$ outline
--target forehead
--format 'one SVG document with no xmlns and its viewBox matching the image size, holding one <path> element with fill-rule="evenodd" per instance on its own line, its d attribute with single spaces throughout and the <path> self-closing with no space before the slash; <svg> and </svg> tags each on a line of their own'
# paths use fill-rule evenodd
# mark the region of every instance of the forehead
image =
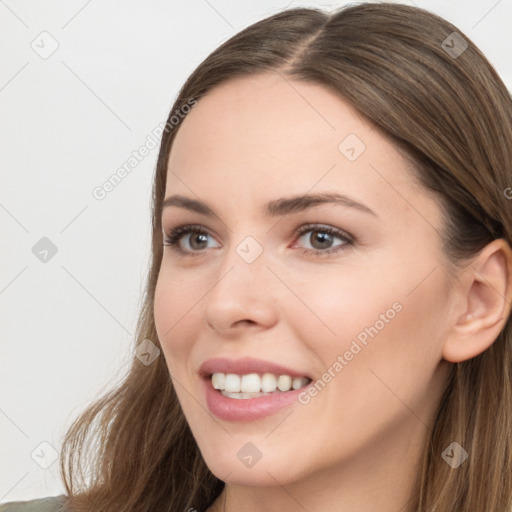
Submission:
<svg viewBox="0 0 512 512">
<path fill-rule="evenodd" d="M 262 159 L 269 155 L 273 158 L 288 154 L 289 159 L 300 150 L 301 157 L 308 153 L 314 158 L 323 153 L 338 155 L 338 145 L 345 134 L 354 133 L 361 139 L 369 139 L 367 133 L 372 131 L 372 126 L 334 92 L 318 84 L 300 82 L 286 78 L 277 73 L 266 73 L 253 76 L 232 79 L 209 91 L 189 114 L 178 131 L 171 154 L 171 160 L 176 158 L 182 145 L 188 149 L 202 149 L 192 157 L 204 160 L 211 156 L 217 159 L 229 149 L 231 159 L 236 152 L 239 159 L 243 160 L 245 156 Z"/>
<path fill-rule="evenodd" d="M 429 200 L 427 192 L 412 179 L 411 166 L 389 140 L 335 92 L 321 85 L 294 80 L 274 72 L 259 75 L 232 79 L 209 91 L 190 112 L 180 126 L 170 153 L 166 195 L 173 193 L 195 195 L 207 200 L 211 197 L 223 201 L 227 199 L 247 205 L 254 203 L 256 195 L 263 202 L 282 196 L 313 192 L 334 191 L 353 196 L 372 205 L 375 211 L 394 211 L 399 216 L 410 212 L 412 203 L 418 203 L 418 208 L 429 207 L 421 201 Z"/>
</svg>

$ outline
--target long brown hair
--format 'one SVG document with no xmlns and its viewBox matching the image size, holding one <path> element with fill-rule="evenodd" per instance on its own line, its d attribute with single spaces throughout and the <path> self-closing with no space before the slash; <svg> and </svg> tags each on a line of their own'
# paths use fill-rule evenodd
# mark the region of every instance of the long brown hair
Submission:
<svg viewBox="0 0 512 512">
<path fill-rule="evenodd" d="M 444 214 L 443 248 L 449 262 L 456 270 L 493 239 L 502 237 L 512 244 L 512 211 L 503 192 L 512 184 L 512 98 L 495 70 L 467 36 L 446 21 L 422 9 L 387 3 L 369 3 L 345 7 L 329 13 L 316 9 L 292 8 L 253 24 L 225 42 L 199 65 L 182 87 L 168 117 L 192 99 L 198 100 L 214 87 L 231 78 L 269 71 L 280 73 L 283 79 L 296 79 L 324 85 L 337 92 L 412 159 L 411 171 L 426 188 L 436 192 Z M 128 512 L 205 510 L 221 492 L 224 484 L 210 472 L 200 454 L 175 394 L 163 356 L 146 366 L 135 357 L 122 382 L 100 397 L 72 424 L 63 442 L 60 466 L 68 494 L 70 512 Z M 512 336 L 509 319 L 495 342 L 479 356 L 453 365 L 432 432 L 426 442 L 416 491 L 410 501 L 410 509 L 420 512 L 509 512 L 512 499 Z M 159 346 L 153 315 L 153 300 L 162 257 L 161 210 L 165 192 L 168 158 L 179 124 L 163 134 L 154 182 L 152 220 L 152 259 L 134 345 L 148 339 Z M 455 470 L 448 465 L 441 454 L 455 440 L 470 454 L 468 460 Z"/>
</svg>

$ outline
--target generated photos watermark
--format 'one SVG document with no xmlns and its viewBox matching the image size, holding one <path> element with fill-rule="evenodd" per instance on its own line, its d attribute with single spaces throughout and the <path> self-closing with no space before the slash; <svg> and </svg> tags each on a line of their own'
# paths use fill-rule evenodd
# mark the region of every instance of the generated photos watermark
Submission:
<svg viewBox="0 0 512 512">
<path fill-rule="evenodd" d="M 93 188 L 92 194 L 95 199 L 101 201 L 105 199 L 109 193 L 113 191 L 151 152 L 154 149 L 158 146 L 163 133 L 168 132 L 178 125 L 197 103 L 196 99 L 192 98 L 185 104 L 175 110 L 173 115 L 165 122 L 161 123 L 157 126 L 147 135 L 144 143 L 128 157 L 122 165 L 113 173 L 108 178 L 104 183 Z"/>
<path fill-rule="evenodd" d="M 298 395 L 298 400 L 301 404 L 305 405 L 309 404 L 314 397 L 338 374 L 348 365 L 350 361 L 366 347 L 370 338 L 372 339 L 377 336 L 382 329 L 394 319 L 397 314 L 402 311 L 403 307 L 401 303 L 396 300 L 386 312 L 380 314 L 379 319 L 374 322 L 370 327 L 366 327 L 361 331 L 357 335 L 352 341 L 349 348 L 342 355 L 338 355 L 336 361 L 313 383 L 306 387 L 304 391 Z"/>
</svg>

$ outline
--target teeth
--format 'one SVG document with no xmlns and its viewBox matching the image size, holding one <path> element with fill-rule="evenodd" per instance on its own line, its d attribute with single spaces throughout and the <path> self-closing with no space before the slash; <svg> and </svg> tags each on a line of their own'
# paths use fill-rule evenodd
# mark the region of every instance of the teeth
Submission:
<svg viewBox="0 0 512 512">
<path fill-rule="evenodd" d="M 239 376 L 235 374 L 226 374 L 225 379 L 225 388 L 224 386 L 225 391 L 232 392 L 240 392 L 241 390 L 241 380 Z"/>
<path fill-rule="evenodd" d="M 292 386 L 294 390 L 300 389 L 304 385 L 303 380 L 302 378 L 294 378 L 292 382 Z"/>
<path fill-rule="evenodd" d="M 272 392 L 276 390 L 276 377 L 272 374 L 268 373 L 264 373 L 261 379 L 261 390 L 264 392 Z"/>
<path fill-rule="evenodd" d="M 286 375 L 281 375 L 277 380 L 277 386 L 280 391 L 287 391 L 291 389 L 292 385 L 292 379 L 290 376 Z"/>
<path fill-rule="evenodd" d="M 261 382 L 260 378 L 258 374 L 248 374 L 242 376 L 241 380 L 241 384 L 240 391 L 245 393 L 249 393 L 260 392 Z"/>
<path fill-rule="evenodd" d="M 248 399 L 273 394 L 271 393 L 256 392 L 254 393 L 246 393 L 242 392 L 236 393 L 230 393 L 225 391 L 221 391 L 222 394 L 227 397 L 237 399 Z"/>
<path fill-rule="evenodd" d="M 292 389 L 296 390 L 301 388 L 309 383 L 310 379 L 306 377 L 297 377 L 293 378 L 288 375 L 276 375 L 269 373 L 265 373 L 261 376 L 256 373 L 240 375 L 234 374 L 214 373 L 211 378 L 213 387 L 218 390 L 223 391 L 225 396 L 236 394 L 233 398 L 251 398 L 265 394 L 269 394 L 276 391 L 285 392 Z"/>
<path fill-rule="evenodd" d="M 212 383 L 214 388 L 219 390 L 220 389 L 225 389 L 226 374 L 222 373 L 216 373 L 212 375 Z"/>
</svg>

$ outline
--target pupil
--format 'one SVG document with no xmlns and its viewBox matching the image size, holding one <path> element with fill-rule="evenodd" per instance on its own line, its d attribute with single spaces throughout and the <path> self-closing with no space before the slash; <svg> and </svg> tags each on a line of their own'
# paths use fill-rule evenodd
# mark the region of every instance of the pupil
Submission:
<svg viewBox="0 0 512 512">
<path fill-rule="evenodd" d="M 204 239 L 199 242 L 199 246 L 200 245 L 202 241 L 203 243 L 207 241 L 206 240 L 207 235 L 203 234 L 195 234 L 197 235 L 192 238 L 191 247 L 194 248 L 198 249 L 197 248 L 201 249 L 202 248 L 201 246 L 197 247 L 194 247 L 197 240 L 198 240 L 201 238 L 203 238 Z"/>
<path fill-rule="evenodd" d="M 331 241 L 331 235 L 327 233 L 316 231 L 316 237 L 313 233 L 312 236 L 315 238 L 312 240 L 318 239 L 322 245 L 321 244 L 319 248 L 325 248 L 325 244 L 326 245 L 328 246 Z M 315 243 L 312 243 L 313 246 L 315 246 Z"/>
</svg>

